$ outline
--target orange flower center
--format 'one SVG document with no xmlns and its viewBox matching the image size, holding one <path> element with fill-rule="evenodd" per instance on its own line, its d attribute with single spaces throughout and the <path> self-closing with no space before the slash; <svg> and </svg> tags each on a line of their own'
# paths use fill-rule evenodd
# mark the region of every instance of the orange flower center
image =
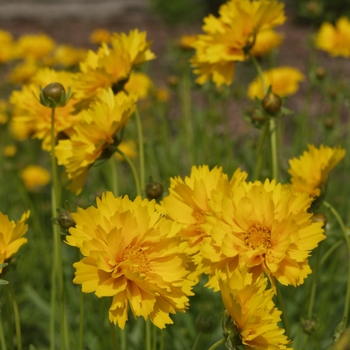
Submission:
<svg viewBox="0 0 350 350">
<path fill-rule="evenodd" d="M 259 224 L 253 224 L 245 234 L 244 236 L 244 240 L 247 246 L 248 246 L 253 249 L 257 249 L 257 248 L 262 246 L 266 248 L 270 248 L 271 233 L 269 229 L 265 227 L 263 227 Z"/>
<path fill-rule="evenodd" d="M 129 263 L 128 266 L 129 270 L 133 272 L 145 273 L 150 270 L 150 264 L 148 258 L 148 256 L 140 247 L 136 246 L 131 246 L 127 245 L 124 249 L 122 254 L 122 258 L 123 262 L 125 262 Z"/>
<path fill-rule="evenodd" d="M 201 229 L 201 224 L 205 223 L 204 213 L 203 211 L 199 211 L 194 214 L 194 217 L 196 221 L 195 227 L 196 225 L 196 230 L 198 233 L 202 233 L 203 231 L 202 227 Z"/>
</svg>

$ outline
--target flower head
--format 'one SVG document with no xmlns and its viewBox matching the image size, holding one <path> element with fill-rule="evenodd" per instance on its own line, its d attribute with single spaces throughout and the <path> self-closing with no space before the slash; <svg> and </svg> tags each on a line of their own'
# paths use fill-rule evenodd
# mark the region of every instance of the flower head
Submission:
<svg viewBox="0 0 350 350">
<path fill-rule="evenodd" d="M 166 219 L 155 210 L 155 201 L 142 200 L 139 196 L 132 202 L 127 196 L 115 198 L 111 192 L 102 195 L 102 199 L 97 199 L 97 207 L 91 207 L 85 210 L 81 209 L 71 215 L 77 226 L 69 230 L 70 234 L 66 237 L 68 244 L 79 248 L 83 256 L 82 260 L 74 264 L 76 272 L 73 282 L 81 285 L 84 293 L 94 292 L 99 297 L 109 296 L 113 298 L 109 313 L 109 320 L 123 329 L 128 317 L 128 306 L 135 316 L 149 317 L 157 327 L 164 328 L 166 324 L 173 323 L 168 313 L 184 312 L 188 305 L 188 300 L 187 296 L 192 295 L 191 288 L 193 283 L 187 280 L 186 258 L 183 245 L 178 234 L 181 226 L 173 221 Z"/>
<path fill-rule="evenodd" d="M 284 36 L 282 34 L 278 33 L 271 29 L 267 29 L 269 30 L 260 31 L 257 33 L 254 44 L 250 50 L 251 54 L 257 57 L 260 57 L 265 55 L 280 45 L 282 41 Z"/>
<path fill-rule="evenodd" d="M 289 161 L 290 167 L 288 171 L 291 176 L 292 176 L 291 181 L 297 191 L 309 193 L 311 197 L 317 197 L 321 195 L 322 187 L 326 184 L 329 174 L 332 170 L 345 156 L 345 149 L 338 147 L 333 148 L 322 145 L 318 148 L 313 145 L 308 145 L 308 151 L 304 151 L 303 155 L 298 158 L 294 158 Z"/>
<path fill-rule="evenodd" d="M 228 85 L 232 82 L 234 74 L 236 61 L 242 61 L 246 59 L 246 51 L 249 50 L 254 43 L 256 35 L 261 31 L 270 29 L 285 22 L 284 9 L 284 5 L 274 0 L 270 1 L 266 0 L 259 1 L 241 0 L 230 0 L 219 8 L 219 18 L 210 15 L 204 19 L 204 24 L 202 28 L 205 33 L 197 36 L 197 40 L 192 45 L 196 52 L 191 61 L 195 74 L 198 74 L 197 83 L 202 84 L 212 79 L 217 86 L 224 84 Z"/>
<path fill-rule="evenodd" d="M 67 175 L 72 182 L 68 188 L 77 194 L 81 192 L 84 183 L 90 167 L 107 151 L 108 147 L 114 145 L 117 132 L 121 130 L 128 122 L 135 108 L 135 104 L 136 98 L 132 95 L 128 95 L 121 93 L 114 95 L 111 89 L 107 89 L 102 91 L 89 108 L 81 112 L 82 120 L 79 124 L 74 127 L 68 139 L 60 140 L 55 148 L 58 164 L 65 166 Z"/>
<path fill-rule="evenodd" d="M 77 96 L 83 99 L 91 98 L 102 89 L 110 87 L 114 87 L 121 83 L 125 83 L 128 79 L 131 72 L 132 68 L 144 62 L 154 59 L 155 55 L 150 49 L 151 43 L 146 41 L 146 33 L 133 30 L 128 35 L 124 33 L 121 34 L 115 33 L 111 36 L 110 42 L 110 46 L 105 43 L 102 44 L 97 52 L 89 51 L 86 59 L 80 65 L 81 72 L 77 76 L 76 82 Z"/>
<path fill-rule="evenodd" d="M 267 289 L 267 280 L 262 274 L 255 279 L 252 274 L 248 272 L 246 267 L 238 268 L 227 276 L 219 277 L 220 289 L 224 305 L 231 319 L 228 323 L 227 341 L 231 348 L 236 345 L 243 345 L 245 349 L 286 349 L 289 342 L 282 329 L 278 325 L 281 313 L 275 306 L 272 300 L 274 293 L 272 289 Z M 239 334 L 238 340 L 240 344 L 234 344 L 237 339 L 232 337 L 236 331 Z M 233 333 L 229 332 L 233 327 Z"/>
<path fill-rule="evenodd" d="M 292 186 L 283 186 L 273 181 L 266 180 L 265 182 L 243 183 L 236 186 L 229 196 L 224 193 L 213 194 L 211 204 L 213 214 L 207 216 L 206 222 L 202 227 L 207 235 L 203 240 L 201 248 L 202 253 L 201 260 L 203 267 L 203 272 L 209 275 L 208 286 L 217 290 L 219 285 L 214 274 L 218 269 L 222 274 L 226 274 L 226 265 L 231 272 L 239 265 L 246 264 L 255 277 L 265 272 L 270 278 L 273 284 L 276 278 L 282 284 L 295 286 L 300 285 L 311 271 L 307 260 L 310 253 L 325 237 L 323 233 L 322 223 L 313 223 L 312 218 L 312 213 L 307 212 L 312 200 L 307 193 L 295 192 Z"/>
<path fill-rule="evenodd" d="M 42 167 L 34 165 L 30 165 L 26 167 L 21 171 L 21 177 L 23 181 L 26 188 L 31 191 L 35 191 L 49 183 L 51 178 L 50 173 L 48 170 Z"/>
<path fill-rule="evenodd" d="M 350 21 L 347 17 L 342 17 L 337 20 L 334 26 L 328 22 L 323 23 L 320 28 L 316 35 L 315 42 L 317 48 L 326 52 L 335 57 L 338 56 L 346 57 L 346 58 L 350 57 Z"/>
<path fill-rule="evenodd" d="M 0 264 L 4 263 L 4 262 L 10 258 L 18 251 L 21 246 L 27 242 L 27 239 L 23 237 L 27 231 L 28 227 L 25 221 L 29 218 L 30 212 L 28 211 L 22 215 L 21 219 L 15 223 L 14 221 L 10 221 L 7 215 L 5 215 L 0 212 Z M 3 271 L 0 269 L 0 273 Z"/>
<path fill-rule="evenodd" d="M 263 72 L 263 77 L 267 88 L 271 85 L 272 92 L 276 94 L 281 97 L 284 97 L 296 93 L 299 87 L 299 83 L 304 80 L 304 76 L 298 69 L 291 67 L 279 67 Z M 265 91 L 259 76 L 248 86 L 248 97 L 252 99 L 256 97 L 262 99 L 265 95 Z"/>
</svg>

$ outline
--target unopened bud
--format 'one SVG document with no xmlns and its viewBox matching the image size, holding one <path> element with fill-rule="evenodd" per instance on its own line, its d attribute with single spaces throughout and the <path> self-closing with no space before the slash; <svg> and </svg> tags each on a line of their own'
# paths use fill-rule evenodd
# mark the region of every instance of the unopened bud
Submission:
<svg viewBox="0 0 350 350">
<path fill-rule="evenodd" d="M 327 129 L 333 129 L 334 125 L 334 119 L 330 117 L 329 117 L 325 119 L 324 122 L 324 127 Z"/>
<path fill-rule="evenodd" d="M 319 81 L 320 80 L 324 79 L 326 75 L 326 71 L 324 67 L 318 67 L 316 70 L 316 77 Z"/>
<path fill-rule="evenodd" d="M 274 115 L 278 113 L 279 112 L 282 105 L 282 101 L 280 97 L 276 94 L 272 92 L 268 92 L 262 101 L 262 105 L 265 111 L 271 115 Z"/>
<path fill-rule="evenodd" d="M 153 182 L 149 182 L 146 186 L 146 194 L 149 199 L 158 199 L 163 193 L 163 187 L 161 183 L 151 181 Z"/>
<path fill-rule="evenodd" d="M 304 332 L 310 335 L 312 335 L 318 328 L 319 324 L 317 319 L 315 318 L 312 318 L 308 319 L 302 319 L 302 328 Z"/>
<path fill-rule="evenodd" d="M 71 212 L 65 209 L 59 209 L 58 222 L 61 228 L 67 230 L 70 228 L 75 227 L 76 223 L 75 222 L 72 218 L 71 216 Z"/>
<path fill-rule="evenodd" d="M 43 90 L 40 86 L 40 103 L 45 106 L 51 108 L 61 107 L 65 106 L 69 99 L 71 95 L 70 91 L 70 87 L 69 89 L 67 93 L 66 93 L 65 89 L 62 84 L 55 82 L 48 84 Z"/>
</svg>

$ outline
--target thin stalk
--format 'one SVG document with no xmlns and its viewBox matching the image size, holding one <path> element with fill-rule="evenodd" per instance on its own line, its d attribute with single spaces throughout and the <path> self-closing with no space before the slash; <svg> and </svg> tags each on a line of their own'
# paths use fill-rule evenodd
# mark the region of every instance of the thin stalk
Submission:
<svg viewBox="0 0 350 350">
<path fill-rule="evenodd" d="M 114 324 L 111 321 L 110 323 L 110 329 L 112 341 L 112 349 L 114 350 L 118 350 L 118 342 L 117 335 Z"/>
<path fill-rule="evenodd" d="M 135 166 L 129 157 L 123 152 L 119 149 L 117 147 L 116 152 L 123 156 L 126 161 L 130 167 L 132 171 L 136 187 L 137 194 L 140 195 L 141 195 L 141 186 L 139 177 L 136 169 Z"/>
<path fill-rule="evenodd" d="M 151 322 L 149 318 L 148 318 L 145 323 L 146 329 L 146 350 L 152 350 L 151 343 L 152 345 L 151 336 Z"/>
<path fill-rule="evenodd" d="M 139 149 L 140 173 L 140 182 L 141 190 L 145 192 L 145 169 L 144 150 L 144 146 L 143 131 L 142 127 L 141 118 L 137 107 L 136 106 L 135 113 L 137 126 L 138 136 Z M 142 195 L 141 194 L 141 191 L 138 190 L 138 194 Z M 127 160 L 125 156 L 123 157 Z"/>
<path fill-rule="evenodd" d="M 219 340 L 211 346 L 208 350 L 213 350 L 217 349 L 220 345 L 224 344 L 226 340 L 227 339 L 223 338 Z"/>
<path fill-rule="evenodd" d="M 346 228 L 339 214 L 336 209 L 327 202 L 323 201 L 324 206 L 329 209 L 337 221 L 341 229 L 347 246 L 348 254 L 348 260 L 347 258 L 348 264 L 348 265 L 347 287 L 345 301 L 343 316 L 344 324 L 344 330 L 347 326 L 348 322 L 349 309 L 350 301 L 350 239 L 347 233 Z"/>
<path fill-rule="evenodd" d="M 267 124 L 265 124 L 265 126 L 262 133 L 261 133 L 259 142 L 257 150 L 257 160 L 254 172 L 254 180 L 258 180 L 260 176 L 262 166 L 263 154 L 263 149 L 268 131 L 269 125 Z"/>
<path fill-rule="evenodd" d="M 160 335 L 160 343 L 159 350 L 164 350 L 164 332 L 165 334 L 164 330 L 161 330 Z"/>
<path fill-rule="evenodd" d="M 122 331 L 121 329 L 119 330 L 121 342 L 121 348 L 119 349 L 124 350 L 126 350 L 127 349 L 126 342 L 127 344 L 126 339 L 126 333 L 127 335 L 126 328 L 127 327 L 125 324 L 125 327 Z"/>
<path fill-rule="evenodd" d="M 195 337 L 195 341 L 193 345 L 192 350 L 195 350 L 199 342 L 199 340 L 202 334 L 203 333 L 199 331 L 197 334 L 196 339 Z"/>
<path fill-rule="evenodd" d="M 285 303 L 281 292 L 280 286 L 277 282 L 276 284 L 276 292 L 279 304 L 279 309 L 281 310 L 282 314 L 282 318 L 285 330 L 285 333 L 288 338 L 290 337 L 290 328 L 289 321 L 287 315 Z"/>
<path fill-rule="evenodd" d="M 84 325 L 84 294 L 81 289 L 80 292 L 80 301 L 79 305 L 80 311 L 79 330 L 79 337 L 78 348 L 79 350 L 83 350 L 83 343 Z"/>
<path fill-rule="evenodd" d="M 277 183 L 278 179 L 278 167 L 277 146 L 277 137 L 276 122 L 274 118 L 270 117 L 269 121 L 270 137 L 271 156 L 272 160 L 272 176 L 276 181 Z M 263 73 L 259 64 L 255 57 L 250 53 L 249 54 L 250 58 L 252 61 L 256 69 L 261 82 L 263 88 L 264 94 L 266 94 L 268 90 L 263 76 Z"/>
<path fill-rule="evenodd" d="M 109 162 L 110 166 L 111 181 L 111 185 L 112 191 L 115 197 L 116 197 L 119 195 L 118 182 L 118 176 L 116 160 L 114 156 L 112 156 Z"/>
<path fill-rule="evenodd" d="M 16 299 L 15 294 L 13 290 L 12 286 L 10 283 L 7 285 L 12 303 L 14 315 L 15 325 L 16 334 L 17 342 L 17 350 L 22 350 L 22 340 L 20 322 L 19 311 Z"/>
<path fill-rule="evenodd" d="M 4 333 L 2 325 L 2 321 L 0 316 L 0 339 L 1 349 L 6 350 L 7 350 L 7 349 Z"/>
<path fill-rule="evenodd" d="M 320 247 L 317 247 L 316 252 L 316 257 L 315 266 L 313 270 L 312 276 L 313 276 L 312 284 L 310 294 L 309 304 L 308 311 L 308 318 L 311 319 L 313 315 L 313 309 L 315 300 L 317 283 L 318 273 L 319 269 L 320 253 Z"/>
<path fill-rule="evenodd" d="M 329 248 L 327 252 L 325 254 L 324 253 L 320 262 L 320 267 L 321 267 L 334 251 L 341 245 L 343 241 L 341 240 L 339 240 Z"/>
</svg>

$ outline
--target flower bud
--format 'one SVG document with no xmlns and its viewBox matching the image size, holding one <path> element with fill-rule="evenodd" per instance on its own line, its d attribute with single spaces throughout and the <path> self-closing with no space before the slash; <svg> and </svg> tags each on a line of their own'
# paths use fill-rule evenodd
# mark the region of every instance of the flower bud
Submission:
<svg viewBox="0 0 350 350">
<path fill-rule="evenodd" d="M 316 222 L 321 222 L 323 225 L 324 228 L 327 222 L 327 218 L 324 214 L 318 213 L 317 213 L 313 215 L 312 220 L 313 222 L 318 223 Z"/>
<path fill-rule="evenodd" d="M 153 182 L 149 182 L 146 186 L 146 194 L 149 199 L 158 199 L 163 193 L 163 187 L 161 183 L 151 181 Z"/>
<path fill-rule="evenodd" d="M 70 228 L 75 227 L 76 223 L 75 222 L 72 218 L 71 216 L 71 212 L 65 209 L 60 208 L 59 211 L 58 219 L 57 220 L 61 228 L 67 230 Z"/>
<path fill-rule="evenodd" d="M 331 130 L 329 129 L 333 129 L 334 125 L 334 119 L 331 117 L 329 117 L 325 119 L 324 122 L 324 126 L 325 128 Z"/>
<path fill-rule="evenodd" d="M 316 78 L 319 80 L 323 80 L 325 77 L 327 73 L 326 72 L 325 68 L 323 67 L 318 67 L 316 70 Z"/>
<path fill-rule="evenodd" d="M 319 324 L 317 319 L 316 318 L 313 318 L 309 319 L 303 319 L 301 320 L 302 324 L 302 327 L 303 331 L 309 335 L 312 335 L 318 328 Z"/>
<path fill-rule="evenodd" d="M 62 84 L 55 82 L 48 84 L 43 90 L 40 86 L 40 103 L 45 106 L 51 108 L 61 107 L 65 106 L 69 99 L 71 95 L 70 91 L 70 87 L 69 89 L 67 93 L 66 93 L 65 89 Z"/>
<path fill-rule="evenodd" d="M 262 105 L 265 111 L 271 115 L 274 115 L 278 113 L 279 112 L 282 105 L 282 101 L 280 97 L 276 94 L 272 92 L 268 92 L 262 101 Z"/>
</svg>

